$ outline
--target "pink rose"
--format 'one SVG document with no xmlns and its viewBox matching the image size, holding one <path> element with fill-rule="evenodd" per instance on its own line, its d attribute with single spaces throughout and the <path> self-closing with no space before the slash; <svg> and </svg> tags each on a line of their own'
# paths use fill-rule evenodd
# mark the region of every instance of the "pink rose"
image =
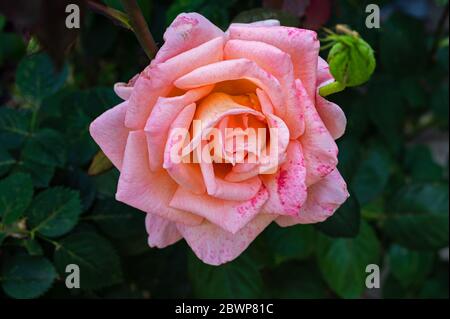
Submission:
<svg viewBox="0 0 450 319">
<path fill-rule="evenodd" d="M 106 155 L 120 171 L 116 199 L 147 213 L 146 224 L 149 246 L 163 248 L 184 238 L 198 257 L 206 263 L 216 266 L 237 258 L 261 232 L 273 221 L 283 227 L 298 224 L 314 223 L 324 221 L 348 198 L 347 185 L 336 168 L 338 150 L 335 140 L 345 132 L 346 120 L 343 110 L 318 95 L 318 88 L 333 80 L 326 62 L 319 57 L 319 42 L 314 31 L 279 26 L 278 21 L 270 20 L 249 24 L 232 24 L 225 33 L 201 15 L 193 13 L 179 15 L 164 34 L 165 43 L 149 66 L 127 84 L 117 83 L 114 90 L 124 101 L 97 118 L 90 126 L 90 133 Z M 214 154 L 206 152 L 212 161 L 176 161 L 172 155 L 173 145 L 193 146 L 190 152 L 188 146 L 175 154 L 188 157 L 211 141 L 205 132 L 215 130 L 223 133 L 227 128 L 260 128 L 270 130 L 256 146 L 249 139 L 244 143 L 225 143 L 224 138 L 215 140 Z M 197 132 L 193 128 L 194 121 L 200 121 L 205 131 Z M 243 161 L 234 158 L 238 151 L 246 157 Z M 186 132 L 186 136 L 177 134 L 180 130 Z M 253 161 L 244 161 L 252 156 Z"/>
</svg>

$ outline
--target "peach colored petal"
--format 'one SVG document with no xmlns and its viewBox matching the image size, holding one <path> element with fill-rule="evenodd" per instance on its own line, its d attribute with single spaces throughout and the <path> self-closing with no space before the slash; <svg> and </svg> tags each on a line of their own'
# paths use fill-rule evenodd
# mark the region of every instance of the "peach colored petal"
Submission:
<svg viewBox="0 0 450 319">
<path fill-rule="evenodd" d="M 301 100 L 304 105 L 305 115 L 305 121 L 306 125 L 305 132 L 299 139 L 302 145 L 306 168 L 306 181 L 308 187 L 326 176 L 334 170 L 338 162 L 337 158 L 338 150 L 337 146 L 333 138 L 328 131 L 318 113 L 312 101 L 307 94 L 300 80 L 296 80 L 297 91 Z"/>
<path fill-rule="evenodd" d="M 148 213 L 145 220 L 146 228 L 148 235 L 148 243 L 150 247 L 164 248 L 173 244 L 180 240 L 182 237 L 177 228 L 175 223 L 164 218 L 158 216 L 154 214 Z"/>
<path fill-rule="evenodd" d="M 254 83 L 266 91 L 274 105 L 278 108 L 283 102 L 283 97 L 280 84 L 276 78 L 262 69 L 253 61 L 246 59 L 236 59 L 232 60 L 227 60 L 214 63 L 200 67 L 174 81 L 174 85 L 182 89 L 189 89 L 210 84 L 231 80 L 246 79 Z"/>
<path fill-rule="evenodd" d="M 219 37 L 224 35 L 223 31 L 218 28 L 207 19 L 198 13 L 182 13 L 178 15 L 165 32 L 163 37 L 165 42 L 163 46 L 159 49 L 155 59 L 151 62 L 154 65 L 161 63 L 183 52 L 196 47 L 214 38 Z"/>
<path fill-rule="evenodd" d="M 349 196 L 346 183 L 336 168 L 335 170 L 320 181 L 308 188 L 308 197 L 304 205 L 296 217 L 290 216 L 282 216 L 277 218 L 276 221 L 280 226 L 285 227 L 297 224 L 306 224 L 322 222 L 332 215 L 346 200 Z"/>
<path fill-rule="evenodd" d="M 124 124 L 128 102 L 126 101 L 110 109 L 99 116 L 91 123 L 89 128 L 90 134 L 94 140 L 100 147 L 104 153 L 119 170 L 121 170 L 124 153 L 129 131 Z"/>
<path fill-rule="evenodd" d="M 249 245 L 273 220 L 276 216 L 267 214 L 259 214 L 237 233 L 231 233 L 226 231 L 210 222 L 205 222 L 197 226 L 189 226 L 177 224 L 178 229 L 198 258 L 204 262 L 211 265 L 219 265 L 230 261 L 238 257 Z"/>
<path fill-rule="evenodd" d="M 268 191 L 262 186 L 255 196 L 249 200 L 245 201 L 233 201 L 220 199 L 207 195 L 195 195 L 188 191 L 179 187 L 170 204 L 173 207 L 191 212 L 204 217 L 211 222 L 225 230 L 231 233 L 236 233 L 258 214 L 268 198 Z"/>
<path fill-rule="evenodd" d="M 268 175 L 260 175 L 265 185 L 269 192 L 269 199 L 262 210 L 267 213 L 283 215 L 297 215 L 304 203 L 307 195 L 305 182 L 306 172 L 301 144 L 297 141 L 291 141 L 287 151 L 287 159 L 276 174 Z"/>
<path fill-rule="evenodd" d="M 153 65 L 144 70 L 140 75 L 135 84 L 134 89 L 129 99 L 129 107 L 127 111 L 125 123 L 128 128 L 135 129 L 142 129 L 146 123 L 155 103 L 159 97 L 167 95 L 173 88 L 173 84 L 174 80 L 198 68 L 223 59 L 223 38 L 219 37 L 204 43 L 199 46 L 184 52 L 162 63 Z"/>
<path fill-rule="evenodd" d="M 116 195 L 116 199 L 129 205 L 146 212 L 156 214 L 169 220 L 193 225 L 198 224 L 202 221 L 202 218 L 193 214 L 170 207 L 169 203 L 178 186 L 163 169 L 157 172 L 151 172 L 149 168 L 147 145 L 145 134 L 143 131 L 134 131 L 129 134 L 128 138 Z"/>
<path fill-rule="evenodd" d="M 180 162 L 172 162 L 172 147 L 177 143 L 184 146 L 184 141 L 178 141 L 179 137 L 179 133 L 176 132 L 178 128 L 188 130 L 196 109 L 195 102 L 182 110 L 173 122 L 170 127 L 171 130 L 168 137 L 164 153 L 164 161 L 163 168 L 165 168 L 167 172 L 177 184 L 196 194 L 201 194 L 205 192 L 205 187 L 199 167 L 193 163 L 184 163 L 180 157 Z"/>
<path fill-rule="evenodd" d="M 346 128 L 347 120 L 345 114 L 341 108 L 337 105 L 329 101 L 317 94 L 316 99 L 316 109 L 324 124 L 334 139 L 340 138 L 344 133 Z"/>
<path fill-rule="evenodd" d="M 275 109 L 275 114 L 284 119 L 290 130 L 292 140 L 297 138 L 304 132 L 304 124 L 303 111 L 295 93 L 295 81 L 292 62 L 290 55 L 274 46 L 263 42 L 255 41 L 235 40 L 231 40 L 226 43 L 224 50 L 224 59 L 234 59 L 245 58 L 255 62 L 263 69 L 277 78 L 280 83 L 285 102 L 281 106 Z"/>
<path fill-rule="evenodd" d="M 148 145 L 150 162 L 150 167 L 152 171 L 159 169 L 162 166 L 164 149 L 167 139 L 170 125 L 179 114 L 184 107 L 204 97 L 210 93 L 214 85 L 210 85 L 187 91 L 185 94 L 173 97 L 160 97 L 155 104 L 145 127 Z"/>
<path fill-rule="evenodd" d="M 319 50 L 320 44 L 317 38 L 316 32 L 309 30 L 287 27 L 254 27 L 248 26 L 232 25 L 229 29 L 229 37 L 232 39 L 248 40 L 265 42 L 274 46 L 289 54 L 291 57 L 294 69 L 295 78 L 300 78 L 304 84 L 307 92 L 310 97 L 314 97 L 316 89 L 316 76 Z"/>
</svg>

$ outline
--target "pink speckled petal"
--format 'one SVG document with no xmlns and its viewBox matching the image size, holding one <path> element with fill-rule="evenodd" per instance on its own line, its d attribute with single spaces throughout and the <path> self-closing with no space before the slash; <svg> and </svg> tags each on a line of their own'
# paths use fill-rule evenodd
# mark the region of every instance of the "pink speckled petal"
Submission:
<svg viewBox="0 0 450 319">
<path fill-rule="evenodd" d="M 300 78 L 304 84 L 307 92 L 310 97 L 314 98 L 316 89 L 316 76 L 319 50 L 320 44 L 317 38 L 316 32 L 309 30 L 287 27 L 253 27 L 237 25 L 232 25 L 229 29 L 229 35 L 231 39 L 238 39 L 264 42 L 274 46 L 289 54 L 292 60 L 295 78 Z"/>
<path fill-rule="evenodd" d="M 274 220 L 275 216 L 267 214 L 259 214 L 243 228 L 235 234 L 226 231 L 212 223 L 206 221 L 200 225 L 196 226 L 189 226 L 177 224 L 178 229 L 198 258 L 204 262 L 211 265 L 219 265 L 230 261 L 238 257 L 261 232 Z"/>
<path fill-rule="evenodd" d="M 150 247 L 164 248 L 173 244 L 180 240 L 182 237 L 177 228 L 175 223 L 164 218 L 158 216 L 154 214 L 148 213 L 145 220 L 146 228 L 148 235 L 148 243 Z"/>
<path fill-rule="evenodd" d="M 160 97 L 155 104 L 145 127 L 147 138 L 150 162 L 150 167 L 152 171 L 159 169 L 162 166 L 164 149 L 167 139 L 170 125 L 184 108 L 188 105 L 204 97 L 210 93 L 213 88 L 213 85 L 211 85 L 187 91 L 185 94 L 173 97 Z"/>
<path fill-rule="evenodd" d="M 337 158 L 338 150 L 337 145 L 322 121 L 312 101 L 308 96 L 300 80 L 296 80 L 296 84 L 300 99 L 304 105 L 305 115 L 305 121 L 306 125 L 305 132 L 299 139 L 302 145 L 306 168 L 306 179 L 307 187 L 317 182 L 326 176 L 334 170 L 338 162 Z"/>
<path fill-rule="evenodd" d="M 198 13 L 182 13 L 178 15 L 165 32 L 163 37 L 165 42 L 163 46 L 159 49 L 155 58 L 152 62 L 153 65 L 164 62 L 169 59 L 183 52 L 196 47 L 214 38 L 219 37 L 224 35 L 223 31 L 218 28 L 207 19 Z"/>
<path fill-rule="evenodd" d="M 320 87 L 334 81 L 334 77 L 332 75 L 330 71 L 328 63 L 322 58 L 319 56 L 318 60 L 317 73 L 317 87 Z"/>
<path fill-rule="evenodd" d="M 153 65 L 147 68 L 141 73 L 134 86 L 134 89 L 129 99 L 129 107 L 127 111 L 125 122 L 126 126 L 132 129 L 142 129 L 145 125 L 156 101 L 159 97 L 168 95 L 173 88 L 173 82 L 178 78 L 198 68 L 223 59 L 223 38 L 219 37 L 211 40 L 201 45 L 167 60 L 163 63 Z"/>
<path fill-rule="evenodd" d="M 105 112 L 94 120 L 90 125 L 89 131 L 91 136 L 100 147 L 104 153 L 119 170 L 121 170 L 124 153 L 129 131 L 124 124 L 125 116 L 128 102 L 124 102 Z"/>
<path fill-rule="evenodd" d="M 234 201 L 218 199 L 208 195 L 195 195 L 183 188 L 178 188 L 170 204 L 173 207 L 191 212 L 202 216 L 219 227 L 231 233 L 236 233 L 242 228 L 260 212 L 261 208 L 268 199 L 268 192 L 263 186 L 253 198 L 247 201 Z"/>
<path fill-rule="evenodd" d="M 321 222 L 325 221 L 329 217 L 346 201 L 349 196 L 346 183 L 336 168 L 333 172 L 317 183 L 308 188 L 308 197 L 304 205 L 296 217 L 290 216 L 282 216 L 277 218 L 276 221 L 280 226 L 285 227 L 297 224 L 307 224 Z"/>
<path fill-rule="evenodd" d="M 287 158 L 285 163 L 281 166 L 279 171 L 275 174 L 269 175 L 260 175 L 264 183 L 269 192 L 269 199 L 264 206 L 263 211 L 271 214 L 288 215 L 297 215 L 306 200 L 307 194 L 305 182 L 306 172 L 301 146 L 298 141 L 291 141 L 287 150 Z"/>
<path fill-rule="evenodd" d="M 182 89 L 191 89 L 197 87 L 230 80 L 246 79 L 253 82 L 261 88 L 266 91 L 275 107 L 278 107 L 283 104 L 283 99 L 282 90 L 279 81 L 273 76 L 261 68 L 253 61 L 246 59 L 235 59 L 231 60 L 227 60 L 214 63 L 200 67 L 174 81 L 174 85 Z"/>
<path fill-rule="evenodd" d="M 156 214 L 167 219 L 192 225 L 199 224 L 202 220 L 202 218 L 187 212 L 170 207 L 169 203 L 178 186 L 170 177 L 164 169 L 157 172 L 151 172 L 149 168 L 148 155 L 145 133 L 142 131 L 134 131 L 129 134 L 128 138 L 116 195 L 116 199 L 129 205 L 146 212 Z"/>
<path fill-rule="evenodd" d="M 226 43 L 224 50 L 224 59 L 234 59 L 245 58 L 255 62 L 263 69 L 277 78 L 280 83 L 285 101 L 283 104 L 274 110 L 276 115 L 284 119 L 290 130 L 291 139 L 297 139 L 304 131 L 304 120 L 300 102 L 295 93 L 295 81 L 292 62 L 290 55 L 274 46 L 263 42 L 255 41 L 235 40 L 231 40 Z"/>
<path fill-rule="evenodd" d="M 341 108 L 337 105 L 329 101 L 317 94 L 316 101 L 316 107 L 317 111 L 321 118 L 324 124 L 334 139 L 340 138 L 344 133 L 346 128 L 347 120 L 345 114 Z"/>
</svg>

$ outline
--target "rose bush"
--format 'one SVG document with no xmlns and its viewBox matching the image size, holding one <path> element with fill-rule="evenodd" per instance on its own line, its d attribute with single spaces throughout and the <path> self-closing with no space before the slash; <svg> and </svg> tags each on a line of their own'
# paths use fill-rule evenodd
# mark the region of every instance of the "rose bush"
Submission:
<svg viewBox="0 0 450 319">
<path fill-rule="evenodd" d="M 314 31 L 280 26 L 274 19 L 250 24 L 232 24 L 225 33 L 198 13 L 179 14 L 164 34 L 165 43 L 149 66 L 127 83 L 117 83 L 114 90 L 124 101 L 99 116 L 90 126 L 90 133 L 106 155 L 120 171 L 116 199 L 145 212 L 149 246 L 163 248 L 184 238 L 198 257 L 208 264 L 218 265 L 234 259 L 273 221 L 283 227 L 301 223 L 315 223 L 324 221 L 348 198 L 347 185 L 336 168 L 338 150 L 335 140 L 345 132 L 346 120 L 343 111 L 336 105 L 322 98 L 317 92 L 320 87 L 333 81 L 326 62 L 319 57 L 319 42 Z M 236 163 L 231 160 L 194 163 L 175 163 L 168 154 L 175 141 L 173 132 L 180 128 L 190 129 L 194 120 L 201 120 L 204 128 L 243 127 L 264 127 L 277 129 L 278 135 L 268 135 L 265 144 L 268 149 L 277 144 L 275 173 L 261 170 L 262 161 L 254 163 Z M 247 145 L 237 145 L 236 148 L 246 149 Z M 201 138 L 194 133 L 192 140 Z"/>
</svg>

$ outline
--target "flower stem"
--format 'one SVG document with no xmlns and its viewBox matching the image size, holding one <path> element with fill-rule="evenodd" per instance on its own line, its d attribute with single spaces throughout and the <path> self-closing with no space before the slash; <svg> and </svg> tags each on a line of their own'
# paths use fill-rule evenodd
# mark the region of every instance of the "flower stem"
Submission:
<svg viewBox="0 0 450 319">
<path fill-rule="evenodd" d="M 149 59 L 152 59 L 155 55 L 157 51 L 157 46 L 154 40 L 152 35 L 149 30 L 148 26 L 136 1 L 137 0 L 122 0 L 122 3 L 130 19 L 130 23 L 137 38 Z"/>
</svg>

